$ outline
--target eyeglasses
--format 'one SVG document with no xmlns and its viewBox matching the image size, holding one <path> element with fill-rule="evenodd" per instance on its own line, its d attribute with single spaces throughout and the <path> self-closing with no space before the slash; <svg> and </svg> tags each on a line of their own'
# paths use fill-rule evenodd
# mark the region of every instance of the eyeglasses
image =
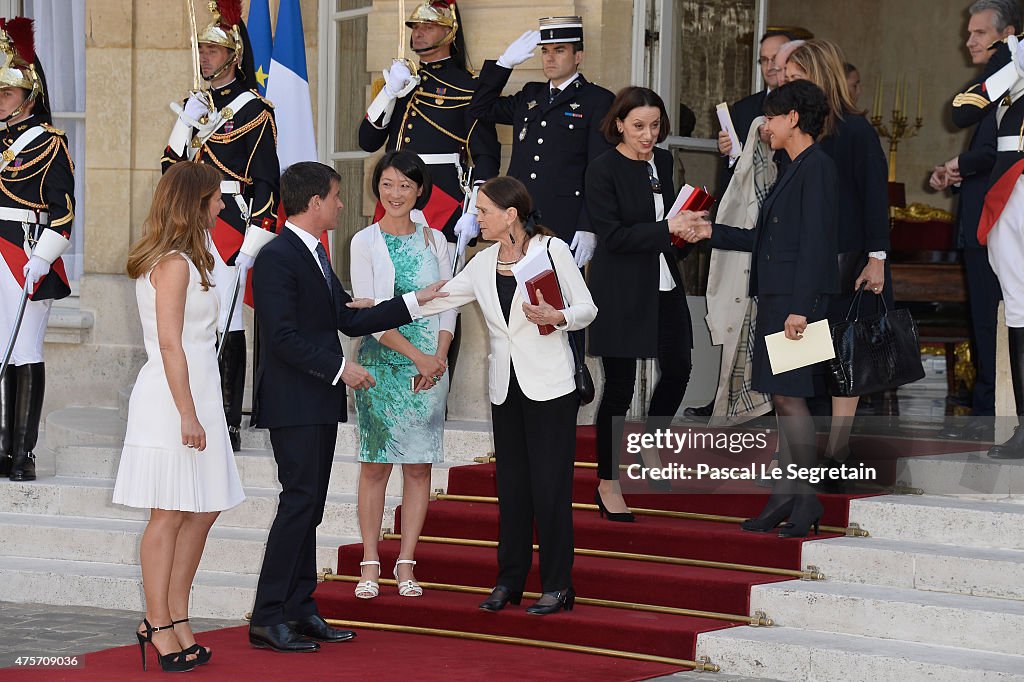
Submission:
<svg viewBox="0 0 1024 682">
<path fill-rule="evenodd" d="M 659 178 L 655 174 L 654 166 L 648 162 L 647 167 L 652 193 L 661 194 L 662 192 L 662 187 Z"/>
</svg>

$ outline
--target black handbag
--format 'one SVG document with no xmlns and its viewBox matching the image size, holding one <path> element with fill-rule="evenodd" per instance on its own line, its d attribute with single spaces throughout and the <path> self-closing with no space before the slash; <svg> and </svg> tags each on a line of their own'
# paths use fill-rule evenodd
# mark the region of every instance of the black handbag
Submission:
<svg viewBox="0 0 1024 682">
<path fill-rule="evenodd" d="M 830 327 L 836 357 L 830 361 L 830 382 L 833 395 L 844 397 L 860 396 L 893 389 L 923 378 L 925 373 L 922 363 L 916 324 L 907 309 L 888 310 L 883 296 L 876 296 L 881 305 L 881 314 L 860 318 L 860 305 L 864 290 L 864 284 L 853 297 L 846 320 Z M 850 319 L 856 307 L 856 316 Z"/>
<path fill-rule="evenodd" d="M 577 348 L 575 337 L 583 335 L 567 334 L 568 342 L 573 355 L 574 363 L 574 377 L 577 395 L 582 405 L 586 405 L 593 401 L 595 394 L 595 387 L 592 376 L 585 362 L 585 354 L 583 349 Z M 550 252 L 550 244 L 551 238 L 547 238 L 546 251 L 559 292 L 563 302 L 566 302 L 554 262 Z"/>
</svg>

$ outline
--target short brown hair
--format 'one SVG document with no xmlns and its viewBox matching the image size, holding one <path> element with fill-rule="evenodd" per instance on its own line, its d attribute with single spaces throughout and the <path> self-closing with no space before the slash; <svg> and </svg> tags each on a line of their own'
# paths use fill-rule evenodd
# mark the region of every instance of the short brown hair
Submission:
<svg viewBox="0 0 1024 682">
<path fill-rule="evenodd" d="M 617 128 L 616 121 L 623 121 L 633 109 L 647 106 L 659 108 L 661 121 L 657 142 L 662 142 L 668 137 L 670 130 L 670 120 L 663 100 L 657 93 L 648 88 L 636 86 L 629 86 L 619 91 L 601 124 L 601 130 L 607 140 L 614 145 L 622 141 L 623 137 Z"/>
</svg>

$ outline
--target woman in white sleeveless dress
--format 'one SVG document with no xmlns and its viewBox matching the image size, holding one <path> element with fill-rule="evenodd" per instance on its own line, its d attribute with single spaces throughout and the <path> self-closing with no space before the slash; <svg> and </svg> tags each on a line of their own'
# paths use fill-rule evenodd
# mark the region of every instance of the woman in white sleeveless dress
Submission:
<svg viewBox="0 0 1024 682">
<path fill-rule="evenodd" d="M 216 323 L 219 311 L 218 297 L 211 285 L 212 256 L 208 248 L 208 233 L 222 207 L 219 172 L 209 166 L 184 161 L 172 167 L 158 183 L 142 238 L 132 248 L 126 269 L 134 279 L 148 360 L 139 373 L 130 399 L 127 431 L 113 496 L 115 503 L 152 510 L 139 548 L 147 615 L 137 632 L 145 668 L 145 642 L 155 646 L 162 669 L 180 671 L 208 662 L 212 651 L 196 644 L 187 620 L 189 596 L 208 533 L 220 512 L 244 501 L 223 412 L 216 352 Z"/>
</svg>

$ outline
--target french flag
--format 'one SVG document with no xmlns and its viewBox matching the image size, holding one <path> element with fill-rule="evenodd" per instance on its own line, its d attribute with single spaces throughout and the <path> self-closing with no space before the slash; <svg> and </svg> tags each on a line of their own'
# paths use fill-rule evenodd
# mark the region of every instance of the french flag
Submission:
<svg viewBox="0 0 1024 682">
<path fill-rule="evenodd" d="M 318 161 L 316 146 L 310 93 L 306 63 L 301 12 L 299 0 L 281 0 L 273 42 L 273 47 L 266 93 L 267 98 L 274 104 L 278 136 L 278 155 L 281 172 L 296 161 Z"/>
</svg>

